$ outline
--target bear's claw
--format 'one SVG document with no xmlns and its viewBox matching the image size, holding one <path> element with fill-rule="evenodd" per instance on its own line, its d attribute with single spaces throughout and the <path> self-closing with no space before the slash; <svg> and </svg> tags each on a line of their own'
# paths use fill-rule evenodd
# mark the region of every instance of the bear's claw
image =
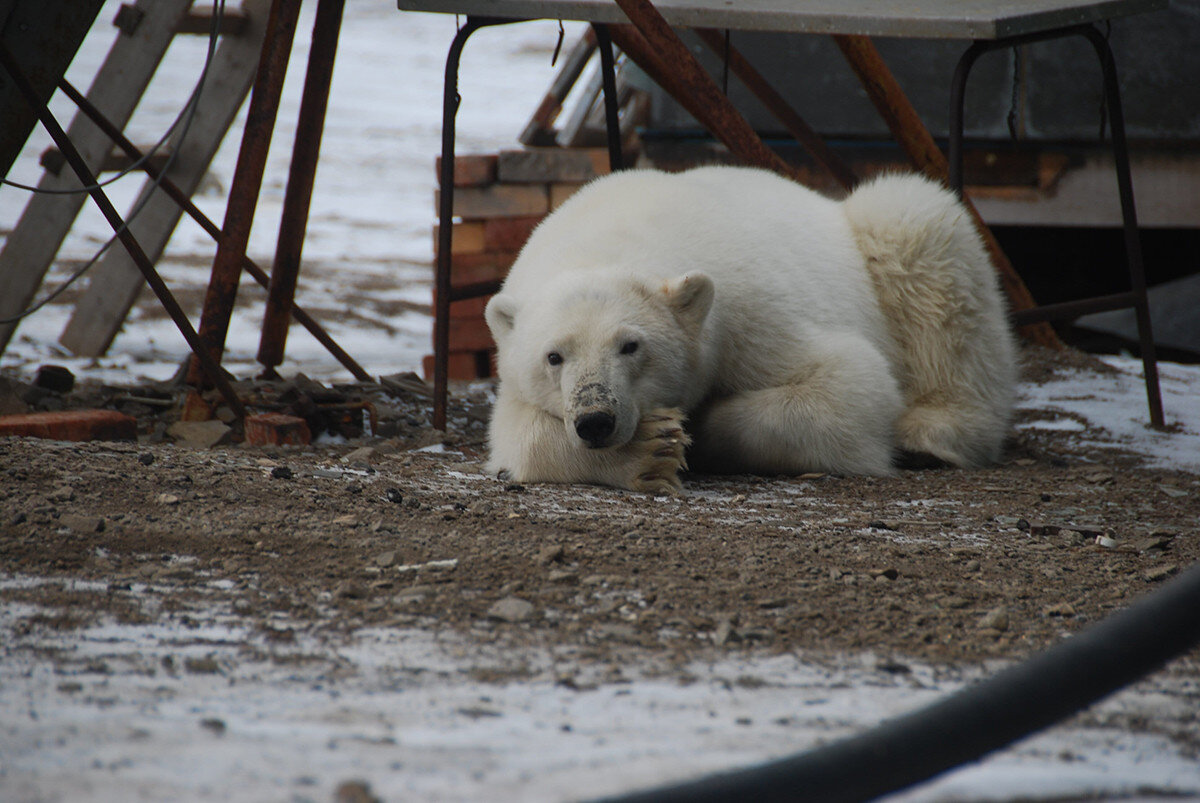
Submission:
<svg viewBox="0 0 1200 803">
<path fill-rule="evenodd" d="M 691 440 L 683 429 L 684 414 L 679 410 L 672 407 L 650 411 L 642 420 L 630 446 L 635 449 L 634 462 L 634 478 L 630 485 L 631 489 L 654 494 L 682 494 L 682 484 L 678 476 L 679 471 L 687 469 L 685 451 Z"/>
</svg>

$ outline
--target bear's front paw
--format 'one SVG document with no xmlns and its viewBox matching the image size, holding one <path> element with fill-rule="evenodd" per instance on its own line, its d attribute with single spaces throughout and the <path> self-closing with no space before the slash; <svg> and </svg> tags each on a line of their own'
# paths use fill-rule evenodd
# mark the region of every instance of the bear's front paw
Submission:
<svg viewBox="0 0 1200 803">
<path fill-rule="evenodd" d="M 684 416 L 681 410 L 674 408 L 660 408 L 652 411 L 642 418 L 636 433 L 629 445 L 635 452 L 633 464 L 634 473 L 629 487 L 634 490 L 655 494 L 678 494 L 682 492 L 682 484 L 678 476 L 679 471 L 686 469 L 685 451 L 691 440 L 683 428 Z"/>
</svg>

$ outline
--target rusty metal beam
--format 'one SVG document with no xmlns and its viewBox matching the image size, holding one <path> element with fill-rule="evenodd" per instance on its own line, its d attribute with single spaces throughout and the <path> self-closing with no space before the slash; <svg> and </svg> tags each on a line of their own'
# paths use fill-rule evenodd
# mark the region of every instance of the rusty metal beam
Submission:
<svg viewBox="0 0 1200 803">
<path fill-rule="evenodd" d="M 59 82 L 59 89 L 64 92 L 91 121 L 122 150 L 131 161 L 140 163 L 144 172 L 153 180 L 158 181 L 158 186 L 215 240 L 219 240 L 222 232 L 211 219 L 207 217 L 171 179 L 161 175 L 161 169 L 152 162 L 143 161 L 143 152 L 65 78 Z M 292 316 L 345 367 L 360 381 L 370 381 L 372 376 L 335 342 L 325 329 L 302 308 L 293 305 Z M 245 256 L 241 267 L 265 289 L 269 284 L 269 276 L 253 260 Z"/>
<path fill-rule="evenodd" d="M 699 119 L 733 154 L 749 165 L 766 168 L 793 179 L 798 179 L 798 172 L 765 145 L 757 133 L 722 92 L 714 80 L 702 67 L 649 0 L 616 0 L 618 5 L 641 34 L 662 70 L 656 64 L 655 71 L 671 73 L 676 77 L 671 86 L 663 86 L 678 100 L 689 99 L 695 104 L 684 103 L 690 112 L 696 106 L 704 111 Z M 643 51 L 643 57 L 647 59 L 649 54 Z M 614 29 L 614 43 L 618 40 Z"/>
<path fill-rule="evenodd" d="M 744 56 L 741 52 L 727 43 L 723 34 L 713 29 L 699 28 L 693 31 L 718 56 L 727 57 L 730 69 L 767 109 L 776 117 L 803 148 L 845 189 L 851 189 L 857 182 L 857 177 L 848 165 L 828 147 L 821 136 L 790 106 L 786 100 Z"/>
<path fill-rule="evenodd" d="M 301 262 L 301 258 L 326 113 L 345 0 L 320 0 L 315 17 L 312 41 L 292 152 L 291 163 L 264 316 L 257 359 L 264 368 L 264 376 L 277 376 L 275 369 L 283 360 Z"/>
<path fill-rule="evenodd" d="M 301 4 L 287 0 L 274 0 L 268 18 L 263 46 L 224 220 L 201 318 L 200 335 L 215 362 L 220 364 L 255 211 Z M 202 386 L 202 374 L 194 357 L 188 375 L 188 382 L 198 387 Z"/>
<path fill-rule="evenodd" d="M 906 153 L 915 168 L 936 180 L 946 184 L 949 178 L 949 163 L 868 36 L 835 34 L 833 38 L 897 142 Z M 964 196 L 963 203 L 970 212 L 983 239 L 1013 311 L 1018 312 L 1036 307 L 1034 299 L 973 204 Z M 1020 332 L 1030 342 L 1054 348 L 1064 347 L 1052 328 L 1046 322 L 1021 327 Z"/>
</svg>

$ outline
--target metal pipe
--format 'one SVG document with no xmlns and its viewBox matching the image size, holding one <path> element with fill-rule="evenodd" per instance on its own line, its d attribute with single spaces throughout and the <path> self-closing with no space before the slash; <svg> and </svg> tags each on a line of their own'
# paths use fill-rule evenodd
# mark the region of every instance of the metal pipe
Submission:
<svg viewBox="0 0 1200 803">
<path fill-rule="evenodd" d="M 617 171 L 623 169 L 622 140 L 619 119 L 619 102 L 615 79 L 615 66 L 612 48 L 612 41 L 606 25 L 593 23 L 593 27 L 600 55 L 602 79 L 610 170 Z"/>
<path fill-rule="evenodd" d="M 739 50 L 726 43 L 724 36 L 716 30 L 707 28 L 698 28 L 693 31 L 715 54 L 727 55 L 729 66 L 742 82 L 784 126 L 813 159 L 823 166 L 844 189 L 851 189 L 859 179 L 847 164 L 829 148 L 822 137 L 790 106 L 786 100 L 744 56 Z"/>
<path fill-rule="evenodd" d="M 283 360 L 301 262 L 301 257 L 318 160 L 345 0 L 320 0 L 316 12 L 305 81 L 299 113 L 275 256 L 264 314 L 257 360 L 265 367 L 265 374 L 272 375 Z"/>
<path fill-rule="evenodd" d="M 215 240 L 220 239 L 221 231 L 170 178 L 161 175 L 161 170 L 156 166 L 143 160 L 144 155 L 116 126 L 70 83 L 65 79 L 61 79 L 58 88 L 71 99 L 83 113 L 133 161 L 142 163 L 142 169 L 152 180 L 157 181 L 160 189 L 177 204 Z M 292 314 L 330 353 L 360 381 L 371 381 L 371 375 L 337 344 L 323 327 L 304 310 L 293 305 Z M 249 256 L 243 256 L 242 268 L 264 288 L 269 286 L 269 277 Z"/>
<path fill-rule="evenodd" d="M 66 161 L 75 173 L 110 225 L 192 350 L 200 370 L 219 390 L 226 403 L 238 418 L 244 418 L 246 411 L 236 393 L 222 372 L 219 365 L 209 354 L 203 342 L 188 320 L 186 315 L 117 211 L 110 201 L 74 145 L 38 96 L 36 91 L 6 46 L 0 41 L 0 61 L 53 140 Z"/>
<path fill-rule="evenodd" d="M 251 96 L 248 113 L 209 284 L 205 298 L 199 332 L 215 360 L 219 365 L 223 351 L 255 211 L 301 4 L 292 0 L 274 0 L 268 17 L 262 52 Z M 194 359 L 188 374 L 188 383 L 199 386 L 202 382 Z"/>
</svg>

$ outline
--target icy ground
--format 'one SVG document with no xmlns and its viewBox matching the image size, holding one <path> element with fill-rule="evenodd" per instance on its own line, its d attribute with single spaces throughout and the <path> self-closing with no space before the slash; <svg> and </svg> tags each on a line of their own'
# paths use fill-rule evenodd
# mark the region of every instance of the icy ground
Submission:
<svg viewBox="0 0 1200 803">
<path fill-rule="evenodd" d="M 908 675 L 885 672 L 870 655 L 816 662 L 801 655 L 733 658 L 688 668 L 691 684 L 650 665 L 631 667 L 623 678 L 588 677 L 586 662 L 550 651 L 524 656 L 528 677 L 503 684 L 474 679 L 472 667 L 506 667 L 512 657 L 453 636 L 420 630 L 358 632 L 337 650 L 336 660 L 307 661 L 307 643 L 272 649 L 278 661 L 239 661 L 237 624 L 218 612 L 193 629 L 111 622 L 56 634 L 41 652 L 5 652 L 0 672 L 0 800 L 330 800 L 339 782 L 362 778 L 382 800 L 567 800 L 593 797 L 796 752 L 865 728 L 953 691 L 994 667 L 957 670 L 913 664 Z M 387 3 L 348 3 L 310 226 L 300 304 L 329 310 L 333 336 L 374 374 L 416 369 L 428 349 L 429 319 L 418 307 L 428 303 L 433 167 L 440 125 L 440 74 L 454 18 L 399 14 Z M 915 800 L 1091 799 L 1173 795 L 1200 799 L 1200 767 L 1180 744 L 1123 727 L 1135 718 L 1195 718 L 1200 696 L 1194 677 L 1164 671 L 1092 710 L 1088 715 L 909 794 Z M 1148 431 L 1136 363 L 1116 359 L 1117 376 L 1085 375 L 1023 388 L 1023 407 L 1058 408 L 1063 416 L 1028 425 L 1063 429 L 1149 455 L 1163 467 L 1200 474 L 1200 369 L 1164 365 L 1164 393 L 1173 435 Z M 551 22 L 476 33 L 464 61 L 460 153 L 509 147 L 553 75 L 548 60 L 558 29 Z M 108 356 L 92 364 L 63 355 L 55 344 L 70 308 L 56 303 L 25 322 L 1 364 L 28 373 L 47 361 L 69 365 L 77 374 L 118 381 L 171 375 L 186 349 L 169 323 L 142 304 Z M 270 264 L 313 7 L 306 3 L 251 247 L 261 264 Z M 137 142 L 154 140 L 197 75 L 203 44 L 181 40 L 129 130 Z M 200 229 L 184 221 L 169 248 L 162 269 L 173 286 L 203 289 L 212 248 Z M 241 376 L 253 372 L 262 297 L 245 283 L 225 365 Z M 108 237 L 103 221 L 89 208 L 70 237 L 52 281 Z M 288 370 L 333 378 L 345 373 L 299 330 L 290 339 Z M 214 188 L 199 203 L 218 222 L 236 156 L 237 136 L 232 136 L 213 166 Z M 85 86 L 107 49 L 111 30 L 100 24 L 72 67 L 71 78 Z M 36 160 L 47 141 L 34 138 L 9 177 L 36 184 Z M 19 190 L 0 188 L 0 231 L 14 224 L 26 199 Z M 11 604 L 0 610 L 0 631 L 35 612 Z M 119 207 L 129 203 L 140 181 L 131 178 L 113 190 Z M 58 674 L 51 653 L 79 667 L 77 674 Z M 564 665 L 573 667 L 576 689 L 559 683 Z M 369 301 L 347 290 L 378 285 Z M 3 584 L 44 582 L 0 574 Z M 99 17 L 111 19 L 115 1 Z"/>
</svg>

